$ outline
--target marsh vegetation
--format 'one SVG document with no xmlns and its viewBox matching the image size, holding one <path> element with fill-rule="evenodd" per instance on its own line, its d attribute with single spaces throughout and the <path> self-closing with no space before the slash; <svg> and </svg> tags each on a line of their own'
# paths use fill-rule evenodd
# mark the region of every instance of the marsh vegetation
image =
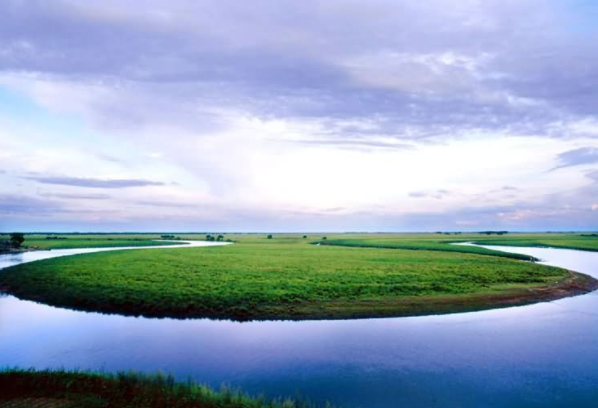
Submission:
<svg viewBox="0 0 598 408">
<path fill-rule="evenodd" d="M 24 237 L 19 246 L 27 250 L 34 250 L 85 248 L 95 248 L 143 246 L 180 245 L 180 243 L 163 241 L 158 241 L 164 238 L 157 234 L 20 234 Z M 170 239 L 181 239 L 177 237 Z M 166 235 L 170 237 L 175 235 Z"/>
<path fill-rule="evenodd" d="M 84 310 L 158 317 L 205 317 L 242 320 L 257 319 L 309 319 L 398 316 L 473 310 L 528 303 L 571 295 L 594 287 L 596 282 L 591 278 L 561 269 L 520 261 L 531 257 L 472 247 L 456 246 L 431 234 L 407 235 L 332 236 L 317 247 L 302 235 L 280 235 L 274 237 L 254 235 L 235 235 L 236 244 L 223 247 L 167 249 L 86 254 L 25 264 L 7 269 L 0 276 L 0 286 L 9 293 L 50 304 Z M 471 237 L 464 235 L 459 239 L 465 241 Z"/>
<path fill-rule="evenodd" d="M 113 374 L 72 371 L 42 371 L 10 369 L 0 371 L 0 407 L 13 408 L 31 408 L 36 406 L 46 408 L 223 408 L 310 408 L 311 404 L 291 399 L 280 399 L 268 400 L 263 397 L 251 397 L 227 386 L 222 386 L 220 390 L 216 391 L 209 387 L 189 381 L 182 383 L 175 381 L 173 376 L 159 373 L 152 375 L 137 373 L 132 371 Z"/>
</svg>

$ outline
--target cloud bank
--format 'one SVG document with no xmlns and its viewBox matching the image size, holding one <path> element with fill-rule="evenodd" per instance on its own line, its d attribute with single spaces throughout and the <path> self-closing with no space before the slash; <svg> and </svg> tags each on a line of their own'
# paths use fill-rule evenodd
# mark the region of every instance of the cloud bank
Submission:
<svg viewBox="0 0 598 408">
<path fill-rule="evenodd" d="M 67 177 L 42 177 L 30 176 L 26 178 L 41 183 L 48 184 L 79 187 L 96 188 L 115 189 L 135 187 L 154 186 L 161 186 L 165 184 L 163 182 L 135 179 L 116 179 L 112 180 L 104 179 L 87 178 Z"/>
<path fill-rule="evenodd" d="M 598 228 L 592 171 L 598 171 L 598 64 L 596 19 L 598 6 L 586 1 L 527 0 L 417 1 L 279 1 L 239 2 L 230 0 L 118 1 L 88 3 L 69 0 L 6 0 L 0 14 L 0 90 L 1 194 L 19 194 L 34 200 L 58 199 L 66 211 L 40 211 L 37 219 L 32 200 L 21 215 L 0 218 L 0 230 L 4 225 L 30 227 L 50 218 L 49 225 L 82 228 L 140 229 L 147 224 L 188 228 L 385 230 L 461 228 Z M 79 225 L 68 219 L 68 211 L 82 214 Z M 91 187 L 102 196 L 89 196 Z"/>
</svg>

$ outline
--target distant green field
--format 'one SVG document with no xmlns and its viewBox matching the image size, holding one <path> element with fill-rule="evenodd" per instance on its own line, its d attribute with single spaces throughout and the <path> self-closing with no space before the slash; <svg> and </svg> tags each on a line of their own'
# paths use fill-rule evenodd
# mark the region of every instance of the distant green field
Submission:
<svg viewBox="0 0 598 408">
<path fill-rule="evenodd" d="M 524 255 L 493 251 L 482 248 L 450 245 L 455 242 L 472 242 L 485 245 L 549 247 L 598 251 L 598 234 L 594 233 L 511 233 L 499 236 L 476 233 L 448 234 L 422 233 L 403 233 L 321 234 L 307 234 L 306 242 L 319 242 L 325 245 L 337 245 L 357 247 L 370 247 L 396 249 L 431 250 L 485 254 L 508 257 L 516 259 L 530 259 Z M 112 234 L 26 234 L 23 246 L 27 248 L 52 249 L 62 249 L 96 247 L 171 245 L 171 243 L 153 241 L 160 239 L 160 233 L 132 233 Z M 225 234 L 226 238 L 245 241 L 264 238 L 267 234 Z M 176 233 L 177 238 L 192 240 L 205 240 L 206 233 Z M 273 234 L 278 241 L 285 238 L 301 238 L 302 234 L 284 234 Z M 0 235 L 0 243 L 8 239 L 8 234 Z M 63 239 L 46 239 L 55 236 Z"/>
<path fill-rule="evenodd" d="M 248 319 L 291 319 L 393 316 L 473 310 L 531 302 L 572 294 L 571 290 L 561 290 L 575 280 L 574 288 L 591 287 L 596 281 L 560 269 L 492 255 L 421 248 L 415 250 L 323 245 L 317 246 L 309 243 L 324 241 L 320 234 L 303 238 L 299 235 L 279 234 L 268 240 L 264 235 L 230 235 L 238 243 L 222 247 L 189 248 L 108 252 L 58 258 L 11 267 L 0 274 L 0 287 L 20 297 L 72 308 L 130 315 Z M 370 245 L 399 241 L 410 245 L 449 246 L 438 241 L 450 239 L 431 234 L 421 235 L 369 235 L 343 236 L 361 242 L 371 240 Z M 329 235 L 325 241 L 331 242 L 341 237 Z M 551 293 L 551 289 L 560 289 L 558 296 Z M 469 235 L 456 239 L 469 241 Z"/>
<path fill-rule="evenodd" d="M 466 233 L 457 235 L 431 234 L 371 234 L 335 235 L 329 236 L 327 240 L 322 240 L 320 244 L 359 247 L 366 247 L 406 249 L 447 251 L 475 253 L 509 257 L 517 259 L 529 259 L 528 256 L 503 252 L 499 253 L 487 249 L 468 246 L 456 246 L 451 244 L 457 242 L 471 242 L 483 245 L 517 246 L 532 247 L 550 247 L 598 251 L 598 235 L 590 233 L 511 233 L 503 235 L 490 235 L 475 233 Z"/>
<path fill-rule="evenodd" d="M 529 256 L 504 252 L 499 252 L 482 248 L 467 246 L 457 246 L 451 244 L 457 242 L 471 242 L 483 245 L 542 247 L 550 247 L 598 251 L 598 235 L 589 233 L 513 233 L 502 235 L 490 235 L 475 233 L 464 233 L 459 235 L 429 234 L 360 234 L 332 235 L 326 240 L 320 240 L 320 244 L 356 247 L 364 247 L 445 251 L 475 253 L 508 257 L 518 259 L 529 259 Z"/>
<path fill-rule="evenodd" d="M 26 234 L 23 248 L 28 249 L 59 249 L 116 247 L 127 246 L 152 246 L 173 245 L 177 242 L 159 242 L 154 240 L 160 239 L 160 235 L 143 235 L 121 234 L 99 235 L 101 234 L 62 234 L 58 235 L 54 234 Z M 7 240 L 8 236 L 1 236 L 0 240 Z M 58 239 L 49 239 L 46 237 L 58 237 Z"/>
<path fill-rule="evenodd" d="M 456 242 L 466 242 L 471 240 L 454 237 L 453 239 L 441 239 L 430 236 L 420 237 L 422 236 L 381 236 L 351 237 L 346 237 L 338 238 L 334 236 L 325 240 L 318 241 L 322 245 L 369 248 L 401 249 L 414 250 L 437 251 L 480 254 L 524 260 L 529 260 L 534 258 L 526 255 L 496 251 L 474 246 L 470 246 L 452 245 Z"/>
<path fill-rule="evenodd" d="M 538 247 L 548 247 L 594 251 L 598 251 L 598 235 L 588 233 L 580 234 L 512 234 L 500 237 L 494 237 L 490 239 L 483 238 L 475 240 L 476 243 L 490 245 L 515 246 Z"/>
<path fill-rule="evenodd" d="M 84 248 L 122 247 L 127 246 L 153 246 L 174 245 L 181 244 L 174 242 L 162 242 L 146 239 L 132 239 L 108 238 L 104 239 L 92 238 L 73 238 L 75 239 L 61 240 L 57 240 L 53 241 L 40 239 L 41 240 L 26 240 L 26 247 L 35 247 L 41 249 L 61 249 Z"/>
</svg>

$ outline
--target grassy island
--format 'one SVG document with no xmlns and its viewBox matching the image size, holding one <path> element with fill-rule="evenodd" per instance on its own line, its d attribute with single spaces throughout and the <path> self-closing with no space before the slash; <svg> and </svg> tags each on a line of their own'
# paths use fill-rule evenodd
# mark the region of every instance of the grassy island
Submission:
<svg viewBox="0 0 598 408">
<path fill-rule="evenodd" d="M 371 234 L 365 236 L 329 236 L 325 245 L 313 245 L 322 237 L 294 235 L 237 235 L 233 246 L 215 247 L 116 251 L 57 258 L 15 266 L 0 273 L 0 289 L 19 297 L 58 306 L 90 311 L 158 317 L 195 318 L 203 317 L 241 320 L 264 319 L 330 319 L 417 315 L 479 310 L 549 300 L 586 292 L 596 288 L 598 282 L 588 276 L 509 257 L 503 253 L 472 247 L 457 247 L 446 242 L 472 240 L 470 236 L 442 237 L 431 234 L 390 236 Z"/>
</svg>

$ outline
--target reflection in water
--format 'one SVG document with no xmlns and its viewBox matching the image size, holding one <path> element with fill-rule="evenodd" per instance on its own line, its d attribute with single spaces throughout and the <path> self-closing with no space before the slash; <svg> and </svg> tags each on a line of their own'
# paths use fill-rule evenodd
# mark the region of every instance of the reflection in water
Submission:
<svg viewBox="0 0 598 408">
<path fill-rule="evenodd" d="M 344 407 L 593 407 L 598 396 L 598 297 L 595 293 L 548 303 L 490 311 L 439 316 L 367 320 L 245 323 L 204 320 L 147 319 L 71 311 L 19 300 L 11 296 L 0 298 L 0 365 L 43 368 L 56 367 L 89 369 L 163 371 L 172 372 L 182 379 L 189 377 L 216 386 L 225 381 L 253 393 L 265 393 L 271 396 L 302 394 L 318 401 L 329 400 Z M 598 253 L 534 248 L 506 248 L 507 251 L 530 254 L 555 265 L 598 276 Z"/>
</svg>

